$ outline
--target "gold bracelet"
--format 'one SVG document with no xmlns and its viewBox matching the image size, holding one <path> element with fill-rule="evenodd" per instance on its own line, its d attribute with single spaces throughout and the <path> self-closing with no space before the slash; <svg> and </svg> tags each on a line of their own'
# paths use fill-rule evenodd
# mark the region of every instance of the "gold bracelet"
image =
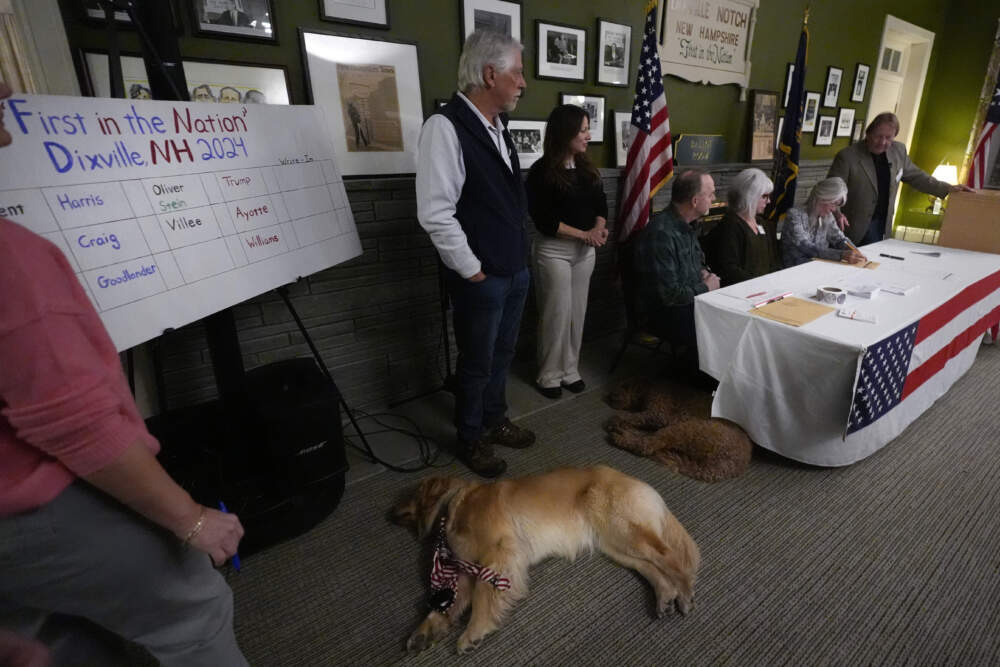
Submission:
<svg viewBox="0 0 1000 667">
<path fill-rule="evenodd" d="M 200 516 L 195 524 L 185 537 L 183 541 L 184 544 L 188 544 L 202 529 L 204 525 L 206 511 L 204 506 L 202 506 Z"/>
</svg>

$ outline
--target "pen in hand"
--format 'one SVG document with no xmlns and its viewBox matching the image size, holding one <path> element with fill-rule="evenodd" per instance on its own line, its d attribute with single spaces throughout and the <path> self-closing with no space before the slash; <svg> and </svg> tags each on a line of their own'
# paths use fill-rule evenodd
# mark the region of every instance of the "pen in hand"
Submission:
<svg viewBox="0 0 1000 667">
<path fill-rule="evenodd" d="M 884 253 L 880 253 L 880 256 L 897 260 L 904 260 L 905 258 L 898 256 L 893 255 Z"/>
<path fill-rule="evenodd" d="M 238 553 L 234 552 L 230 560 L 231 563 L 235 571 L 238 573 L 241 571 L 241 562 Z M 223 501 L 221 499 L 218 504 L 220 510 L 224 513 L 229 513 Z"/>
</svg>

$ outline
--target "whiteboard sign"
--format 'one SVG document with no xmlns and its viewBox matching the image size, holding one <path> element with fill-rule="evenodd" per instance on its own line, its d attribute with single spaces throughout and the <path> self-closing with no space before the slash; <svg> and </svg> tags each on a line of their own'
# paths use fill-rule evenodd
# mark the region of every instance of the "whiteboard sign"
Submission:
<svg viewBox="0 0 1000 667">
<path fill-rule="evenodd" d="M 0 180 L 0 214 L 52 241 L 63 251 L 120 351 L 266 291 L 360 255 L 361 246 L 321 110 L 311 106 L 231 105 L 223 109 L 217 104 L 17 95 L 6 100 L 5 124 L 14 140 L 2 153 L 4 167 Z"/>
<path fill-rule="evenodd" d="M 663 73 L 675 75 L 690 81 L 717 84 L 736 83 L 746 88 L 750 74 L 750 54 L 758 0 L 665 0 L 660 23 L 660 56 Z"/>
</svg>

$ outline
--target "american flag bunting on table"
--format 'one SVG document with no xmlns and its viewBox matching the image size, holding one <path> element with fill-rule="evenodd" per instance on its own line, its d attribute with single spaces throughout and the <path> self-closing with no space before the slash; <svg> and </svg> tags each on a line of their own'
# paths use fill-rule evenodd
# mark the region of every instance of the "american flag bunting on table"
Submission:
<svg viewBox="0 0 1000 667">
<path fill-rule="evenodd" d="M 965 321 L 964 314 L 972 308 L 976 312 L 982 307 L 980 303 L 989 298 L 1000 288 L 1000 272 L 996 272 L 962 290 L 955 296 L 911 325 L 869 347 L 862 358 L 861 369 L 855 388 L 847 429 L 848 435 L 867 427 L 907 400 L 909 396 L 945 367 L 948 362 L 973 344 L 978 344 L 984 332 L 1000 319 L 1000 306 L 993 308 L 968 326 L 956 330 L 954 323 Z"/>
<path fill-rule="evenodd" d="M 771 196 L 771 203 L 766 217 L 773 221 L 783 220 L 788 209 L 794 206 L 799 167 L 800 143 L 803 111 L 806 90 L 804 85 L 806 72 L 809 35 L 807 26 L 808 18 L 807 9 L 804 18 L 788 95 L 788 101 L 773 174 L 774 190 Z"/>
<path fill-rule="evenodd" d="M 991 100 L 986 113 L 983 126 L 978 138 L 976 147 L 973 154 L 966 185 L 973 188 L 983 188 L 989 181 L 989 175 L 996 165 L 998 152 L 1000 152 L 1000 134 L 997 133 L 997 129 L 1000 124 L 1000 72 L 998 76 Z"/>
<path fill-rule="evenodd" d="M 652 199 L 660 188 L 668 181 L 673 170 L 673 155 L 668 113 L 657 46 L 656 15 L 657 1 L 653 0 L 646 5 L 646 19 L 635 90 L 635 95 L 631 118 L 632 138 L 626 159 L 625 178 L 618 218 L 618 233 L 620 241 L 626 241 L 647 225 L 650 215 Z"/>
</svg>

